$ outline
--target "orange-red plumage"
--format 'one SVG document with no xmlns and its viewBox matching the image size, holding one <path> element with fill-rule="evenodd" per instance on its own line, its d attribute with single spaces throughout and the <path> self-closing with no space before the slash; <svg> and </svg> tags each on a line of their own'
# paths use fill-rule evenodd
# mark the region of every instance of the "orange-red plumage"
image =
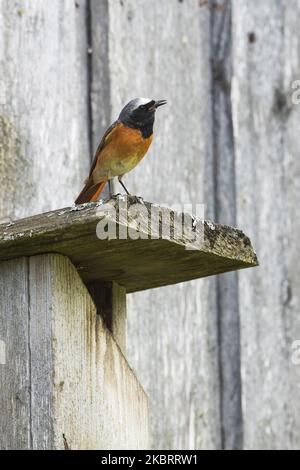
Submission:
<svg viewBox="0 0 300 470">
<path fill-rule="evenodd" d="M 105 179 L 108 180 L 116 176 L 122 175 L 130 171 L 139 163 L 146 153 L 153 139 L 153 135 L 147 138 L 143 138 L 141 131 L 137 129 L 130 128 L 119 122 L 106 137 L 104 145 L 98 154 L 96 163 L 92 173 L 94 183 Z"/>
<path fill-rule="evenodd" d="M 118 123 L 104 136 L 96 152 L 90 175 L 83 190 L 81 192 L 75 202 L 77 204 L 93 201 L 97 201 L 105 186 L 108 180 L 116 176 L 121 176 L 130 171 L 139 163 L 146 153 L 153 139 L 153 133 L 149 138 L 144 138 L 140 130 L 127 127 L 123 123 Z"/>
</svg>

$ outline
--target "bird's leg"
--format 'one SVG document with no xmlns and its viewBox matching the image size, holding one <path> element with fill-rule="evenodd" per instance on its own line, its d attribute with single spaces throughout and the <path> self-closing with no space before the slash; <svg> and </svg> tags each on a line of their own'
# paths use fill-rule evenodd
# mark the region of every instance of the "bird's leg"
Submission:
<svg viewBox="0 0 300 470">
<path fill-rule="evenodd" d="M 122 176 L 124 175 L 122 175 L 118 177 L 118 180 L 121 185 L 125 191 L 126 191 L 127 195 L 131 196 L 131 195 L 127 189 L 122 181 Z"/>
<path fill-rule="evenodd" d="M 109 179 L 108 181 L 109 191 L 109 195 L 111 199 L 113 196 L 112 187 L 111 183 L 111 179 Z"/>
<path fill-rule="evenodd" d="M 120 197 L 121 195 L 120 193 L 114 194 L 113 191 L 113 179 L 109 179 L 108 181 L 109 193 L 109 198 L 112 199 L 117 199 L 119 195 Z"/>
<path fill-rule="evenodd" d="M 118 178 L 119 183 L 120 183 L 126 192 L 127 194 L 131 199 L 132 203 L 138 203 L 142 204 L 143 202 L 143 198 L 138 196 L 132 196 L 127 189 L 122 181 L 122 176 L 124 175 L 120 175 Z"/>
</svg>

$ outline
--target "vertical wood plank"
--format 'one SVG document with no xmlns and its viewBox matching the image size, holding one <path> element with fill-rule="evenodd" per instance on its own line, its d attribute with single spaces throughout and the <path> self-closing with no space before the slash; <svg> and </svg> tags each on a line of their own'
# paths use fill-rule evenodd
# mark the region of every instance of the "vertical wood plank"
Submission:
<svg viewBox="0 0 300 470">
<path fill-rule="evenodd" d="M 285 2 L 264 1 L 242 2 L 233 0 L 234 68 L 234 87 L 233 92 L 234 114 L 234 130 L 236 150 L 237 200 L 237 222 L 250 236 L 257 250 L 260 261 L 260 268 L 239 276 L 241 325 L 242 329 L 242 376 L 244 431 L 244 448 L 290 449 L 299 448 L 300 430 L 300 415 L 299 396 L 300 368 L 292 363 L 292 342 L 300 337 L 299 309 L 300 267 L 298 261 L 298 247 L 294 237 L 300 230 L 298 211 L 300 196 L 299 178 L 300 174 L 299 143 L 300 108 L 292 104 L 290 99 L 292 80 L 299 78 L 299 39 L 300 2 L 296 0 Z"/>
<path fill-rule="evenodd" d="M 95 152 L 102 136 L 111 123 L 111 88 L 109 66 L 109 19 L 108 0 L 89 0 L 90 22 L 91 33 L 90 31 L 92 52 L 91 69 L 91 96 L 92 118 L 92 136 L 93 152 Z"/>
<path fill-rule="evenodd" d="M 90 66 L 91 112 L 92 144 L 93 153 L 95 152 L 104 133 L 112 122 L 111 107 L 111 89 L 109 57 L 109 42 L 110 38 L 109 31 L 109 0 L 88 0 L 90 20 L 90 44 L 92 52 Z M 108 184 L 102 194 L 103 199 L 109 196 Z M 113 181 L 111 183 L 113 193 L 115 191 L 115 185 Z"/>
<path fill-rule="evenodd" d="M 5 343 L 5 364 L 0 364 L 0 406 L 1 410 L 0 417 L 0 449 L 4 450 L 18 449 L 25 450 L 31 448 L 32 442 L 31 430 L 30 367 L 29 321 L 28 314 L 29 303 L 28 290 L 28 263 L 26 258 L 0 263 L 0 339 Z"/>
<path fill-rule="evenodd" d="M 213 179 L 211 136 L 211 115 L 209 63 L 209 10 L 200 8 L 198 0 L 183 2 L 151 0 L 139 0 L 133 3 L 109 1 L 107 14 L 109 35 L 108 56 L 110 85 L 111 119 L 117 117 L 121 107 L 132 98 L 142 96 L 168 99 L 168 106 L 158 111 L 154 143 L 149 153 L 139 167 L 125 178 L 130 191 L 156 202 L 169 205 L 181 203 L 207 203 L 207 216 L 212 214 L 213 194 L 211 190 Z M 216 304 L 214 279 L 129 296 L 128 318 L 129 322 L 127 347 L 129 359 L 150 396 L 152 415 L 152 445 L 156 448 L 218 448 L 221 444 Z M 95 25 L 101 19 L 94 17 Z"/>
<path fill-rule="evenodd" d="M 12 1 L 4 0 L 0 2 L 0 143 L 0 220 L 8 220 L 26 216 L 71 204 L 80 188 L 87 173 L 89 165 L 89 139 L 87 61 L 86 0 L 55 0 L 48 2 L 41 0 Z"/>
<path fill-rule="evenodd" d="M 211 20 L 212 84 L 213 116 L 213 152 L 215 187 L 215 220 L 220 223 L 236 226 L 235 162 L 234 157 L 231 93 L 232 69 L 232 35 L 231 28 L 232 14 L 230 1 L 210 1 Z M 240 354 L 240 333 L 238 295 L 238 279 L 236 273 L 229 273 L 217 277 L 218 317 L 221 385 L 220 383 L 221 406 L 222 444 L 225 449 L 236 449 L 242 447 L 242 420 L 241 397 Z"/>
<path fill-rule="evenodd" d="M 32 430 L 32 447 L 36 450 L 45 450 L 54 448 L 54 422 L 56 418 L 54 410 L 53 397 L 53 380 L 55 372 L 52 348 L 57 340 L 53 335 L 53 324 L 55 312 L 53 308 L 53 274 L 49 266 L 49 257 L 29 258 L 29 272 L 30 319 L 31 381 L 31 392 L 32 414 L 31 424 Z"/>
</svg>

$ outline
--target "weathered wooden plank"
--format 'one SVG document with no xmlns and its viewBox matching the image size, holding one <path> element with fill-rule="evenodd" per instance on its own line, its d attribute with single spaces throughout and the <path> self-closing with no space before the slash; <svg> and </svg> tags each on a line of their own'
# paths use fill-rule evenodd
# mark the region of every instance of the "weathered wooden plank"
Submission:
<svg viewBox="0 0 300 470">
<path fill-rule="evenodd" d="M 230 1 L 219 0 L 218 2 L 212 0 L 202 8 L 210 8 L 211 16 L 212 97 L 213 105 L 213 122 L 212 129 L 215 194 L 215 220 L 220 223 L 225 223 L 236 226 L 235 161 L 233 135 L 231 93 L 232 69 L 232 59 L 231 54 L 232 42 L 231 25 L 232 17 Z M 240 369 L 240 335 L 237 273 L 229 273 L 217 278 L 218 317 L 221 387 L 220 385 L 221 404 L 222 446 L 226 449 L 242 448 L 241 376 Z"/>
<path fill-rule="evenodd" d="M 211 106 L 209 9 L 201 8 L 198 0 L 179 1 L 167 0 L 138 0 L 134 2 L 109 2 L 109 58 L 111 85 L 112 116 L 116 116 L 124 103 L 134 96 L 147 96 L 168 100 L 168 105 L 157 114 L 154 142 L 151 149 L 139 167 L 124 178 L 131 192 L 166 205 L 205 203 L 207 211 L 212 215 L 213 191 L 211 132 Z M 129 327 L 127 348 L 130 360 L 149 394 L 152 404 L 152 444 L 154 448 L 176 449 L 220 447 L 219 384 L 215 282 L 211 279 L 156 291 L 130 296 L 128 313 Z"/>
<path fill-rule="evenodd" d="M 31 341 L 36 344 L 32 349 L 32 368 L 35 372 L 32 389 L 34 406 L 32 410 L 33 424 L 34 441 L 38 448 L 49 448 L 49 443 L 53 440 L 55 449 L 63 449 L 66 443 L 72 449 L 139 449 L 148 447 L 148 402 L 145 394 L 110 333 L 105 327 L 75 269 L 67 258 L 57 255 L 34 256 L 30 260 L 30 284 L 34 290 L 34 297 L 31 306 L 31 329 L 35 328 Z M 50 389 L 52 407 L 49 414 L 47 395 L 49 395 L 49 377 L 42 372 L 46 352 L 51 357 L 53 366 L 51 377 L 52 385 Z M 46 406 L 38 406 L 42 398 L 46 402 Z"/>
<path fill-rule="evenodd" d="M 66 444 L 71 449 L 143 449 L 148 447 L 148 399 L 110 333 L 106 328 L 76 270 L 67 258 L 60 255 L 43 255 L 29 258 L 29 266 L 26 258 L 0 263 L 0 306 L 1 320 L 0 338 L 6 343 L 7 365 L 1 365 L 1 383 L 0 448 L 5 449 L 64 449 Z"/>
<path fill-rule="evenodd" d="M 0 449 L 10 450 L 15 449 L 30 449 L 32 444 L 31 425 L 31 406 L 30 387 L 31 383 L 30 376 L 31 372 L 30 363 L 29 322 L 28 311 L 29 307 L 28 264 L 26 257 L 17 260 L 0 263 L 0 339 L 5 345 L 5 364 L 0 364 Z"/>
<path fill-rule="evenodd" d="M 87 174 L 89 163 L 89 128 L 88 111 L 86 6 L 86 0 L 55 0 L 48 2 L 41 0 L 29 0 L 19 1 L 1 0 L 0 5 L 0 197 L 0 220 L 10 220 L 71 204 Z"/>
<path fill-rule="evenodd" d="M 292 342 L 300 337 L 299 308 L 300 266 L 297 261 L 299 252 L 295 237 L 299 232 L 300 169 L 299 142 L 300 108 L 290 102 L 291 81 L 299 77 L 299 35 L 300 1 L 277 2 L 267 0 L 248 2 L 233 1 L 234 85 L 233 92 L 234 114 L 234 130 L 236 150 L 237 204 L 237 220 L 251 235 L 258 251 L 261 263 L 260 269 L 240 276 L 240 307 L 242 334 L 242 375 L 244 438 L 244 448 L 257 448 L 278 449 L 299 448 L 300 432 L 300 413 L 299 396 L 300 368 L 292 363 Z"/>
<path fill-rule="evenodd" d="M 29 266 L 28 274 L 29 292 L 30 303 L 28 313 L 24 308 L 23 313 L 24 316 L 29 315 L 30 327 L 30 339 L 29 337 L 31 355 L 30 357 L 31 379 L 31 422 L 32 448 L 36 449 L 49 450 L 54 448 L 54 423 L 57 418 L 55 415 L 53 399 L 53 382 L 55 375 L 54 361 L 52 348 L 55 347 L 57 339 L 55 338 L 52 325 L 55 317 L 58 313 L 53 310 L 53 277 L 56 274 L 51 269 L 49 264 L 52 259 L 47 256 L 41 256 L 28 258 Z M 64 314 L 64 306 L 62 303 L 60 315 Z M 66 353 L 68 350 L 68 342 L 66 342 Z"/>
<path fill-rule="evenodd" d="M 84 206 L 59 210 L 0 226 L 0 261 L 23 255 L 32 255 L 50 252 L 60 253 L 68 256 L 77 268 L 82 278 L 86 283 L 95 280 L 114 281 L 125 287 L 127 292 L 131 292 L 189 280 L 256 265 L 257 260 L 249 239 L 239 230 L 226 226 L 196 220 L 196 225 L 180 235 L 180 238 L 161 237 L 158 226 L 151 226 L 151 233 L 149 229 L 150 212 L 154 210 L 154 206 L 148 203 L 135 205 L 135 213 L 130 215 L 130 199 L 128 211 L 119 210 L 123 198 L 117 198 L 106 204 L 94 203 Z M 102 228 L 108 224 L 118 227 L 117 237 L 114 229 L 106 240 L 99 239 L 99 222 Z M 139 213 L 138 238 L 134 238 L 133 233 L 129 231 L 137 227 L 136 222 L 137 209 Z M 171 235 L 175 223 L 170 221 Z"/>
</svg>

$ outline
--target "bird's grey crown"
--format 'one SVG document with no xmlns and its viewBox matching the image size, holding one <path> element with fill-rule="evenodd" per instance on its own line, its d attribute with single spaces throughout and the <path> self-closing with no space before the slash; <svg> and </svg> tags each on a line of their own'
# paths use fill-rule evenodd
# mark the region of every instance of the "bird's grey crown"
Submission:
<svg viewBox="0 0 300 470">
<path fill-rule="evenodd" d="M 148 103 L 152 101 L 151 99 L 147 98 L 139 97 L 141 98 L 136 98 L 128 102 L 122 110 L 119 116 L 119 119 L 122 121 L 132 114 L 132 112 L 140 106 Z"/>
</svg>

